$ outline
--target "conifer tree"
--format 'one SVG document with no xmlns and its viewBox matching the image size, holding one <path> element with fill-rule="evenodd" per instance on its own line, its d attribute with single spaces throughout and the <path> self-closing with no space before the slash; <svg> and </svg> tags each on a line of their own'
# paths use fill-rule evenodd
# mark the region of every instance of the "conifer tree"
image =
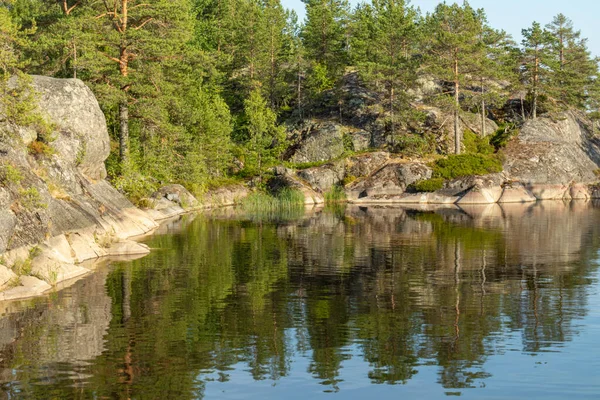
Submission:
<svg viewBox="0 0 600 400">
<path fill-rule="evenodd" d="M 325 71 L 327 79 L 335 81 L 343 71 L 348 56 L 347 47 L 348 42 L 347 27 L 349 9 L 348 0 L 303 0 L 306 6 L 306 21 L 302 31 L 302 36 L 308 56 L 320 68 L 316 73 L 321 74 Z"/>
<path fill-rule="evenodd" d="M 424 27 L 425 45 L 428 58 L 427 67 L 430 71 L 444 80 L 452 82 L 454 98 L 452 106 L 454 117 L 454 129 L 455 153 L 460 155 L 462 136 L 459 128 L 460 110 L 461 109 L 460 98 L 461 85 L 471 73 L 476 70 L 483 44 L 480 40 L 486 20 L 483 10 L 475 10 L 465 1 L 462 6 L 456 4 L 448 5 L 444 3 L 438 5 L 433 13 L 426 16 Z"/>
<path fill-rule="evenodd" d="M 537 119 L 540 97 L 546 95 L 550 92 L 552 75 L 555 66 L 553 62 L 551 50 L 553 45 L 553 37 L 547 30 L 543 29 L 539 23 L 534 22 L 530 28 L 522 30 L 523 38 L 522 45 L 523 49 L 522 78 L 529 93 L 531 100 L 531 115 L 533 119 Z"/>
<path fill-rule="evenodd" d="M 563 104 L 567 106 L 584 107 L 589 89 L 593 79 L 598 71 L 597 63 L 591 56 L 587 48 L 587 39 L 582 39 L 580 31 L 575 31 L 572 21 L 563 14 L 558 14 L 546 28 L 554 37 L 552 51 L 555 59 L 554 64 L 556 68 L 553 74 L 552 89 L 552 95 Z"/>
<path fill-rule="evenodd" d="M 395 141 L 397 121 L 397 112 L 405 112 L 411 109 L 409 91 L 416 79 L 416 71 L 418 63 L 413 56 L 417 39 L 416 10 L 409 6 L 406 0 L 376 0 L 372 2 L 371 11 L 366 11 L 365 15 L 370 15 L 371 22 L 367 24 L 371 28 L 369 48 L 370 48 L 363 67 L 369 71 L 370 78 L 383 83 L 387 96 L 387 108 L 389 115 L 390 134 L 393 148 Z M 368 19 L 363 17 L 363 21 Z"/>
<path fill-rule="evenodd" d="M 248 141 L 247 146 L 251 157 L 255 163 L 258 174 L 261 181 L 266 167 L 273 164 L 279 157 L 283 150 L 282 146 L 285 139 L 285 129 L 281 126 L 277 125 L 277 119 L 276 115 L 268 106 L 259 89 L 256 89 L 251 92 L 249 97 L 245 102 L 245 113 L 247 120 Z"/>
</svg>

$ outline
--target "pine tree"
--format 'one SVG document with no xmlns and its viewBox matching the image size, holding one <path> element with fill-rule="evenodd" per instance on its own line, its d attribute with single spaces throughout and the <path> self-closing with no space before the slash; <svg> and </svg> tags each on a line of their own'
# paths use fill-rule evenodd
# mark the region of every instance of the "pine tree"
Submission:
<svg viewBox="0 0 600 400">
<path fill-rule="evenodd" d="M 582 39 L 580 31 L 575 31 L 571 20 L 562 14 L 558 14 L 546 28 L 554 37 L 552 49 L 556 68 L 553 74 L 552 95 L 563 104 L 580 108 L 585 107 L 587 93 L 593 78 L 598 72 L 597 64 L 590 54 L 587 48 L 587 39 Z"/>
<path fill-rule="evenodd" d="M 522 78 L 531 98 L 531 115 L 533 119 L 537 119 L 540 96 L 547 95 L 550 91 L 551 85 L 552 73 L 555 68 L 552 57 L 551 51 L 554 40 L 552 36 L 547 30 L 543 29 L 539 23 L 534 22 L 531 28 L 522 30 L 523 38 L 522 45 L 523 49 Z"/>
<path fill-rule="evenodd" d="M 482 137 L 487 136 L 486 127 L 487 112 L 489 106 L 500 106 L 505 99 L 503 98 L 502 91 L 498 86 L 497 81 L 501 80 L 514 81 L 516 75 L 513 69 L 511 60 L 515 53 L 515 44 L 504 31 L 498 31 L 486 26 L 485 26 L 481 33 L 480 39 L 481 43 L 479 47 L 481 53 L 476 56 L 476 60 L 475 69 L 472 75 L 474 79 L 472 86 L 477 88 L 474 98 L 481 117 L 481 122 L 480 133 Z"/>
<path fill-rule="evenodd" d="M 465 1 L 462 7 L 456 4 L 448 5 L 444 3 L 438 5 L 433 13 L 426 16 L 424 27 L 425 45 L 428 58 L 427 67 L 430 71 L 444 80 L 452 82 L 454 98 L 453 104 L 454 124 L 455 154 L 460 154 L 462 141 L 459 123 L 461 106 L 460 101 L 460 95 L 461 85 L 472 72 L 476 71 L 482 52 L 483 43 L 480 39 L 486 22 L 483 10 L 475 10 Z"/>
<path fill-rule="evenodd" d="M 282 146 L 285 139 L 285 130 L 282 126 L 278 126 L 276 114 L 269 108 L 259 89 L 256 89 L 251 92 L 249 97 L 245 102 L 245 114 L 247 118 L 247 124 L 248 138 L 247 147 L 254 162 L 261 181 L 266 167 L 273 164 L 279 157 L 283 149 Z"/>
<path fill-rule="evenodd" d="M 417 12 L 404 0 L 374 0 L 370 11 L 365 7 L 363 22 L 367 22 L 367 28 L 372 31 L 366 35 L 370 40 L 369 46 L 370 50 L 365 54 L 366 62 L 362 64 L 362 69 L 368 71 L 364 76 L 370 75 L 369 79 L 382 83 L 387 93 L 387 108 L 389 115 L 390 136 L 392 140 L 391 144 L 394 148 L 397 125 L 397 112 L 406 112 L 412 109 L 410 102 L 409 89 L 414 85 L 418 63 L 413 56 L 417 39 L 417 28 L 416 24 Z"/>
<path fill-rule="evenodd" d="M 326 71 L 327 79 L 335 81 L 343 71 L 348 59 L 347 44 L 348 44 L 347 29 L 349 6 L 347 0 L 302 0 L 306 5 L 306 21 L 302 31 L 302 36 L 308 56 L 320 69 L 319 73 Z"/>
</svg>

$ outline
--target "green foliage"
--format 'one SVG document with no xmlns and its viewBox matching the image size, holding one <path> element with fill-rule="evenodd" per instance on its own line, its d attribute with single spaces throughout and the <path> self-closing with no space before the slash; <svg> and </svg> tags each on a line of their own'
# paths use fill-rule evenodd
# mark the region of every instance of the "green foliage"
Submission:
<svg viewBox="0 0 600 400">
<path fill-rule="evenodd" d="M 346 195 L 343 187 L 339 185 L 334 185 L 330 190 L 324 193 L 324 196 L 326 203 L 331 203 L 342 202 L 346 200 Z"/>
<path fill-rule="evenodd" d="M 512 124 L 506 123 L 501 125 L 500 125 L 498 130 L 493 134 L 489 140 L 489 142 L 497 151 L 505 147 L 511 139 L 519 134 L 519 130 Z"/>
<path fill-rule="evenodd" d="M 434 192 L 443 188 L 443 183 L 444 185 L 445 179 L 443 178 L 433 178 L 424 180 L 414 183 L 410 188 L 418 192 Z"/>
<path fill-rule="evenodd" d="M 7 163 L 3 163 L 5 164 L 0 165 L 0 183 L 5 186 L 10 184 L 19 185 L 23 177 L 21 171 L 13 165 Z"/>
<path fill-rule="evenodd" d="M 435 153 L 436 146 L 435 142 L 435 138 L 431 135 L 409 134 L 398 135 L 396 139 L 396 145 L 394 150 L 399 153 L 411 156 L 422 156 Z"/>
<path fill-rule="evenodd" d="M 501 172 L 503 168 L 501 160 L 498 155 L 473 154 L 463 154 L 459 155 L 450 155 L 446 158 L 440 159 L 434 162 L 432 166 L 433 170 L 433 178 L 441 178 L 447 180 L 474 175 L 483 175 L 493 173 Z"/>
<path fill-rule="evenodd" d="M 142 201 L 158 189 L 157 183 L 142 175 L 138 172 L 133 171 L 129 171 L 125 173 L 114 177 L 111 182 L 115 188 L 128 197 L 133 203 L 142 205 Z"/>
<path fill-rule="evenodd" d="M 22 206 L 26 209 L 30 211 L 37 209 L 43 209 L 47 208 L 47 204 L 43 202 L 42 197 L 37 188 L 31 187 L 27 189 L 19 189 L 20 202 Z"/>
<path fill-rule="evenodd" d="M 304 203 L 305 199 L 303 193 L 294 189 L 284 188 L 274 195 L 261 191 L 256 191 L 242 201 L 240 207 L 242 211 L 253 218 L 266 219 L 276 219 L 282 217 L 300 217 L 304 212 Z"/>
<path fill-rule="evenodd" d="M 245 112 L 247 119 L 247 123 L 246 127 L 248 135 L 246 146 L 249 152 L 246 163 L 255 166 L 258 173 L 261 178 L 266 168 L 275 164 L 278 160 L 285 147 L 285 127 L 277 125 L 277 119 L 275 114 L 271 109 L 267 107 L 267 102 L 262 96 L 259 90 L 254 90 L 245 102 Z"/>
<path fill-rule="evenodd" d="M 495 149 L 490 143 L 489 137 L 483 137 L 483 138 L 469 130 L 466 130 L 463 135 L 463 144 L 465 148 L 466 153 L 478 154 L 482 154 L 489 155 L 494 153 Z"/>
</svg>

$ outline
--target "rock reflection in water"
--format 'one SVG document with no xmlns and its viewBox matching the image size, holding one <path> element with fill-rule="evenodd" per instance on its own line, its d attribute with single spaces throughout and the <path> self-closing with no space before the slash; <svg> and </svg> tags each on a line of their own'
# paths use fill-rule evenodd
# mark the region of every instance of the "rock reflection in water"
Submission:
<svg viewBox="0 0 600 400">
<path fill-rule="evenodd" d="M 555 349 L 569 341 L 583 328 L 574 322 L 586 316 L 588 296 L 595 272 L 600 228 L 600 208 L 590 203 L 545 202 L 532 205 L 500 205 L 440 208 L 431 210 L 387 207 L 348 207 L 307 213 L 300 218 L 271 221 L 249 220 L 227 212 L 172 221 L 146 243 L 156 249 L 149 257 L 126 263 L 117 263 L 46 299 L 4 305 L 5 313 L 0 322 L 0 379 L 8 396 L 103 398 L 199 398 L 215 379 L 225 388 L 238 377 L 240 367 L 255 380 L 285 381 L 299 364 L 306 365 L 297 379 L 322 383 L 328 391 L 344 390 L 345 381 L 367 377 L 371 383 L 408 384 L 423 367 L 437 366 L 436 384 L 451 391 L 480 386 L 495 373 L 485 368 L 488 358 L 507 351 L 507 337 L 520 337 L 519 351 L 534 354 Z M 362 376 L 346 376 L 342 367 L 353 358 L 364 361 Z"/>
</svg>

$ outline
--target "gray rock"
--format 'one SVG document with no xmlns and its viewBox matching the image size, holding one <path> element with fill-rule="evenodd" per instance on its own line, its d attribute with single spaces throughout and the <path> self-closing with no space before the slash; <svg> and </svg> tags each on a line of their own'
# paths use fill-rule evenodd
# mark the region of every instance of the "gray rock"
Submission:
<svg viewBox="0 0 600 400">
<path fill-rule="evenodd" d="M 184 209 L 191 209 L 197 207 L 199 203 L 195 197 L 186 189 L 182 185 L 174 184 L 170 184 L 162 187 L 151 196 L 155 200 L 165 199 L 169 201 L 178 205 Z"/>
<path fill-rule="evenodd" d="M 82 81 L 75 79 L 58 79 L 40 76 L 33 76 L 33 87 L 40 94 L 39 107 L 57 127 L 60 133 L 52 144 L 61 158 L 75 164 L 82 173 L 92 179 L 98 180 L 106 178 L 106 171 L 104 163 L 110 152 L 110 144 L 105 117 L 93 93 Z"/>
<path fill-rule="evenodd" d="M 360 131 L 348 133 L 348 135 L 351 139 L 354 151 L 363 151 L 367 149 L 372 146 L 372 142 L 371 133 L 363 130 Z"/>
<path fill-rule="evenodd" d="M 561 114 L 554 119 L 547 116 L 527 121 L 522 128 L 518 137 L 510 143 L 505 150 L 505 156 L 504 169 L 511 178 L 527 185 L 568 185 L 572 182 L 583 183 L 593 183 L 598 179 L 594 172 L 600 166 L 600 149 L 585 127 L 581 115 L 569 112 Z"/>
<path fill-rule="evenodd" d="M 333 160 L 343 155 L 344 151 L 344 143 L 343 139 L 344 133 L 344 126 L 334 122 L 327 121 L 310 125 L 303 131 L 301 139 L 290 158 L 291 161 L 297 163 L 306 163 Z"/>
<path fill-rule="evenodd" d="M 324 193 L 330 190 L 333 186 L 341 184 L 344 180 L 345 172 L 344 161 L 340 161 L 324 165 L 325 166 L 311 168 L 299 171 L 297 175 L 311 186 L 311 188 L 320 193 Z"/>
<path fill-rule="evenodd" d="M 349 200 L 354 200 L 369 197 L 375 199 L 403 194 L 409 185 L 418 181 L 431 178 L 432 174 L 432 170 L 426 164 L 415 162 L 407 163 L 391 163 L 386 165 L 365 179 L 349 185 L 346 189 L 346 193 Z"/>
<path fill-rule="evenodd" d="M 371 174 L 386 164 L 390 157 L 389 152 L 372 152 L 374 153 L 369 153 L 353 156 L 346 159 L 346 176 L 353 178 L 365 177 Z"/>
</svg>

